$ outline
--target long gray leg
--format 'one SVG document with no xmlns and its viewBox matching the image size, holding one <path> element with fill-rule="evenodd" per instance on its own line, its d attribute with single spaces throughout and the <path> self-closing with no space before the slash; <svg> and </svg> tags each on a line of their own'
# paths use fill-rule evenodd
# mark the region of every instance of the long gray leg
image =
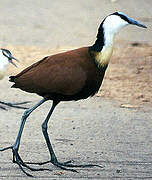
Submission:
<svg viewBox="0 0 152 180">
<path fill-rule="evenodd" d="M 22 117 L 20 126 L 18 134 L 15 142 L 14 145 L 1 149 L 0 150 L 0 151 L 4 151 L 10 149 L 12 149 L 13 153 L 13 162 L 18 164 L 21 169 L 26 175 L 31 176 L 31 175 L 27 173 L 23 170 L 22 166 L 24 166 L 30 169 L 31 170 L 37 170 L 37 169 L 31 168 L 22 161 L 21 157 L 20 157 L 18 152 L 20 144 L 21 138 L 23 131 L 26 120 L 29 115 L 38 107 L 46 101 L 49 100 L 44 98 L 42 100 L 31 108 L 25 111 Z M 38 169 L 40 170 L 41 170 L 43 169 Z"/>
<path fill-rule="evenodd" d="M 19 148 L 21 137 L 24 127 L 27 117 L 38 107 L 46 101 L 48 99 L 43 98 L 42 100 L 31 108 L 25 111 L 22 117 L 21 122 L 20 129 L 19 130 L 15 144 L 13 145 L 14 149 L 16 149 L 18 152 Z"/>
<path fill-rule="evenodd" d="M 51 108 L 45 120 L 42 124 L 42 131 L 47 144 L 47 146 L 51 156 L 51 160 L 53 161 L 57 161 L 57 159 L 51 144 L 47 131 L 47 125 L 50 118 L 56 106 L 59 102 L 55 101 L 54 100 Z"/>
<path fill-rule="evenodd" d="M 77 172 L 76 170 L 72 169 L 68 169 L 65 167 L 81 167 L 83 168 L 88 167 L 92 167 L 96 166 L 101 168 L 101 166 L 93 164 L 76 165 L 71 164 L 71 161 L 66 161 L 68 162 L 62 163 L 58 162 L 57 158 L 55 154 L 52 146 L 48 135 L 47 128 L 48 122 L 56 106 L 59 102 L 57 101 L 53 101 L 52 107 L 51 108 L 45 120 L 42 124 L 42 131 L 47 144 L 48 149 L 51 157 L 51 160 L 40 164 L 40 165 L 45 164 L 49 162 L 50 162 L 56 166 L 64 170 L 68 170 L 70 171 Z"/>
<path fill-rule="evenodd" d="M 49 136 L 47 130 L 48 126 L 48 122 L 56 106 L 59 102 L 60 101 L 56 101 L 54 100 L 51 108 L 45 120 L 42 124 L 42 130 L 44 137 L 46 141 L 47 146 L 51 157 L 51 161 L 48 161 L 40 164 L 44 164 L 50 162 L 56 166 L 62 168 L 60 169 L 68 170 L 76 172 L 78 171 L 72 169 L 68 169 L 64 167 L 63 168 L 64 163 L 59 163 L 56 156 L 50 141 Z M 70 161 L 66 162 L 68 163 L 72 162 Z"/>
</svg>

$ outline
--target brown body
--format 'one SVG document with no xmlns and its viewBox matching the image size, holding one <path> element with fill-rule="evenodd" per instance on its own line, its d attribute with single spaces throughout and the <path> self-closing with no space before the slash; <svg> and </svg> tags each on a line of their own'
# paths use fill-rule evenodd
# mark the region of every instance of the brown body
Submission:
<svg viewBox="0 0 152 180">
<path fill-rule="evenodd" d="M 27 68 L 17 75 L 11 77 L 10 81 L 16 82 L 12 87 L 19 88 L 23 90 L 28 92 L 35 93 L 41 96 L 46 97 L 52 100 L 56 99 L 60 101 L 67 100 L 65 101 L 72 100 L 77 100 L 86 98 L 94 95 L 98 91 L 100 87 L 105 73 L 106 67 L 102 68 L 98 68 L 95 62 L 93 54 L 90 52 L 88 47 L 84 47 L 63 53 L 58 54 L 47 57 L 36 63 Z"/>
</svg>

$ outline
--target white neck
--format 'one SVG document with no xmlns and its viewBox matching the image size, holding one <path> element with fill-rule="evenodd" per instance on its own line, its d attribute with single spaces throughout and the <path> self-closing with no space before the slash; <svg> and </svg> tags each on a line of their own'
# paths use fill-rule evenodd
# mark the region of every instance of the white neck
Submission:
<svg viewBox="0 0 152 180">
<path fill-rule="evenodd" d="M 105 31 L 104 36 L 104 47 L 108 47 L 111 46 L 109 47 L 113 46 L 115 34 L 112 34 L 108 32 L 110 31 Z"/>
<path fill-rule="evenodd" d="M 128 23 L 120 18 L 121 17 L 114 15 L 110 15 L 112 16 L 108 16 L 105 20 L 103 24 L 104 34 L 105 42 L 105 46 L 112 46 L 113 44 L 114 38 L 115 36 L 120 30 L 121 29 L 127 25 Z"/>
</svg>

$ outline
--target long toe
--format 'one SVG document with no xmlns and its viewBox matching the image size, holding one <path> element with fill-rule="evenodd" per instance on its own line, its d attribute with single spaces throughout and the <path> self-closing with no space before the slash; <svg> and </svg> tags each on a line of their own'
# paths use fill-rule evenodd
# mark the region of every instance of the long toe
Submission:
<svg viewBox="0 0 152 180">
<path fill-rule="evenodd" d="M 12 104 L 8 104 L 7 106 L 18 109 L 24 109 L 25 110 L 29 108 L 27 107 L 21 106 Z"/>
<path fill-rule="evenodd" d="M 31 101 L 27 101 L 18 103 L 9 103 L 0 101 L 0 104 L 2 104 L 9 107 L 20 109 L 29 109 L 27 107 L 21 106 L 20 105 L 26 104 L 30 102 Z M 2 106 L 0 106 L 1 109 L 7 110 L 6 107 Z"/>
<path fill-rule="evenodd" d="M 12 103 L 10 104 L 15 105 L 21 105 L 31 103 L 31 101 L 24 101 L 24 102 Z"/>
<path fill-rule="evenodd" d="M 41 162 L 24 162 L 27 164 L 42 165 L 47 164 L 49 163 L 52 163 L 50 159 L 49 161 Z M 68 161 L 66 162 L 62 163 L 64 164 L 68 164 L 74 162 L 72 161 Z"/>
<path fill-rule="evenodd" d="M 0 147 L 0 151 L 5 151 L 9 149 L 13 149 L 13 146 L 7 146 L 9 147 L 1 148 Z"/>
<path fill-rule="evenodd" d="M 86 168 L 97 167 L 104 168 L 102 166 L 95 164 L 72 164 L 72 162 L 71 161 L 67 161 L 69 162 L 61 163 L 60 164 L 65 167 L 78 168 Z"/>
<path fill-rule="evenodd" d="M 67 164 L 63 163 L 63 166 L 67 167 L 71 167 L 80 168 L 78 167 L 82 168 L 86 168 L 97 167 L 104 168 L 102 166 L 94 164 L 77 164 L 79 165 L 75 164 L 71 164 L 69 163 Z"/>
<path fill-rule="evenodd" d="M 70 171 L 77 172 L 77 170 L 71 168 L 88 168 L 95 167 L 104 168 L 102 166 L 94 164 L 82 164 L 76 165 L 78 164 L 72 164 L 72 161 L 68 161 L 64 163 L 61 163 L 57 161 L 51 161 L 51 163 L 60 168 L 64 170 L 69 170 Z"/>
<path fill-rule="evenodd" d="M 51 162 L 52 164 L 59 168 L 67 171 L 78 172 L 77 170 L 70 168 L 68 168 L 66 167 L 70 167 L 64 164 L 65 163 L 60 163 L 57 161 L 55 162 Z"/>
</svg>

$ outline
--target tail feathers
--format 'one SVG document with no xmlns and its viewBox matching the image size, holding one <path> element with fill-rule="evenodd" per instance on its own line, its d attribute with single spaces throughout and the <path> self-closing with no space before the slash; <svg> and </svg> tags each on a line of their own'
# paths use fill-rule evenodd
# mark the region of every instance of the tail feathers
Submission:
<svg viewBox="0 0 152 180">
<path fill-rule="evenodd" d="M 17 88 L 16 84 L 14 84 L 10 87 L 13 88 Z"/>
<path fill-rule="evenodd" d="M 15 76 L 10 76 L 9 79 L 10 82 L 14 82 L 15 83 Z M 17 88 L 16 84 L 13 84 L 11 87 L 12 88 Z"/>
<path fill-rule="evenodd" d="M 15 76 L 10 76 L 9 79 L 10 82 L 14 82 Z"/>
</svg>

